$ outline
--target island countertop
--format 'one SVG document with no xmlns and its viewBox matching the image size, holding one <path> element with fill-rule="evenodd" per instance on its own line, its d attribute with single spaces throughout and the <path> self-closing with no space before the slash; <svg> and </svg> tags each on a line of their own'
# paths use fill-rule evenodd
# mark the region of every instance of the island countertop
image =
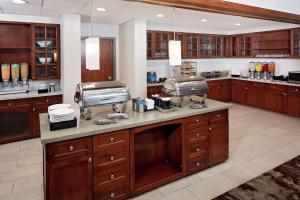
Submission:
<svg viewBox="0 0 300 200">
<path fill-rule="evenodd" d="M 94 121 L 104 117 L 108 113 L 107 108 L 100 107 L 95 109 L 93 113 L 93 117 L 91 121 L 80 120 L 78 127 L 74 128 L 65 129 L 56 131 L 50 131 L 48 118 L 48 114 L 41 114 L 40 117 L 41 139 L 41 144 L 46 144 L 73 139 L 95 135 L 126 129 L 158 123 L 202 114 L 230 108 L 231 104 L 221 102 L 207 99 L 207 108 L 199 109 L 192 109 L 188 106 L 181 108 L 174 112 L 166 113 L 162 113 L 155 110 L 143 113 L 139 113 L 130 111 L 129 114 L 129 119 L 125 119 L 121 120 L 117 123 L 110 124 L 106 125 L 96 125 Z"/>
</svg>

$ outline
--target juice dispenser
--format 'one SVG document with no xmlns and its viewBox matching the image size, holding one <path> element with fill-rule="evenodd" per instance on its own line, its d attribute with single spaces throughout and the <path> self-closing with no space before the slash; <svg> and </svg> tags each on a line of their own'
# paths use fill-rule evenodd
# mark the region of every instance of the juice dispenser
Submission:
<svg viewBox="0 0 300 200">
<path fill-rule="evenodd" d="M 271 62 L 270 61 L 268 70 L 269 74 L 269 80 L 273 80 L 273 79 L 275 72 L 276 67 L 275 62 Z"/>
<path fill-rule="evenodd" d="M 262 65 L 262 63 L 260 62 L 256 62 L 256 74 L 255 78 L 257 79 L 261 79 Z"/>
<path fill-rule="evenodd" d="M 250 78 L 252 79 L 256 78 L 255 77 L 256 63 L 254 62 L 250 62 L 249 70 L 250 74 Z"/>
<path fill-rule="evenodd" d="M 268 62 L 264 62 L 262 65 L 263 77 L 264 80 L 268 80 L 268 75 L 269 63 Z"/>
<path fill-rule="evenodd" d="M 19 85 L 18 84 L 18 83 L 20 76 L 20 65 L 18 64 L 12 64 L 11 67 L 11 75 L 14 87 L 15 86 Z"/>
<path fill-rule="evenodd" d="M 8 64 L 2 64 L 1 67 L 2 81 L 4 82 L 4 86 L 7 87 L 9 86 L 10 74 L 10 65 Z"/>
</svg>

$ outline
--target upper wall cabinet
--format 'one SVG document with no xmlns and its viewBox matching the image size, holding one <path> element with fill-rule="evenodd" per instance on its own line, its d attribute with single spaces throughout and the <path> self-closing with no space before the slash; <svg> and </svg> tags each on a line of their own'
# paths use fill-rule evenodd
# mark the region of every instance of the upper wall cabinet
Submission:
<svg viewBox="0 0 300 200">
<path fill-rule="evenodd" d="M 35 24 L 36 25 L 32 25 L 32 36 L 33 34 L 32 43 L 32 66 L 31 70 L 32 74 L 32 79 L 38 80 L 51 79 L 58 79 L 60 76 L 60 41 L 59 37 L 60 33 L 58 25 Z"/>
<path fill-rule="evenodd" d="M 291 34 L 290 36 L 291 31 L 289 30 L 281 30 L 279 31 L 272 31 L 256 33 L 253 34 L 253 52 L 255 57 L 262 58 L 287 58 L 291 57 L 291 41 L 290 43 Z"/>
<path fill-rule="evenodd" d="M 300 29 L 295 29 L 293 30 L 292 31 L 292 48 L 293 56 L 297 58 L 300 58 Z"/>
<path fill-rule="evenodd" d="M 36 80 L 59 79 L 60 77 L 60 34 L 59 25 L 55 24 L 39 24 L 33 23 L 11 22 L 0 22 L 0 64 L 7 63 L 7 64 L 22 63 L 26 63 L 30 66 L 29 75 L 30 79 Z"/>
<path fill-rule="evenodd" d="M 251 57 L 252 55 L 252 35 L 250 34 L 242 34 L 244 35 L 239 35 L 238 38 L 238 57 Z"/>
<path fill-rule="evenodd" d="M 168 59 L 168 41 L 172 39 L 171 37 L 171 33 L 167 32 L 157 31 L 156 32 L 148 31 L 147 34 L 147 58 L 150 59 Z"/>
</svg>

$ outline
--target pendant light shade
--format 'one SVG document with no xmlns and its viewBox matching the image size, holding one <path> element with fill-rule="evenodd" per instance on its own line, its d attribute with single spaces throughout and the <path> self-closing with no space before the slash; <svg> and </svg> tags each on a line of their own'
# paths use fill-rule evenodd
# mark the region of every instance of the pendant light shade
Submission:
<svg viewBox="0 0 300 200">
<path fill-rule="evenodd" d="M 181 51 L 181 41 L 171 40 L 169 42 L 169 65 L 172 66 L 177 66 L 182 64 L 182 63 L 181 56 L 182 58 Z"/>
<path fill-rule="evenodd" d="M 99 41 L 99 37 L 89 37 L 85 39 L 86 43 L 86 68 L 90 70 L 99 70 L 100 68 L 100 50 Z"/>
</svg>

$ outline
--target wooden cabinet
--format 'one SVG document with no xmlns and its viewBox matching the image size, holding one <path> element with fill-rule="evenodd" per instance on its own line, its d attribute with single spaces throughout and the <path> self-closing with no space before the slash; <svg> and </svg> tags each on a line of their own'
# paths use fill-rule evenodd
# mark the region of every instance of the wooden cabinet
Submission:
<svg viewBox="0 0 300 200">
<path fill-rule="evenodd" d="M 209 165 L 212 166 L 224 161 L 228 159 L 229 149 L 229 137 L 228 116 L 228 111 L 217 111 L 219 112 L 210 113 L 209 116 Z"/>
<path fill-rule="evenodd" d="M 185 39 L 184 52 L 185 58 L 190 58 L 190 59 L 194 58 L 198 58 L 200 56 L 198 55 L 202 55 L 206 54 L 205 50 L 203 48 L 203 52 L 201 49 L 200 51 L 201 53 L 199 54 L 198 50 L 202 47 L 204 48 L 204 46 L 205 38 L 201 37 L 197 34 L 187 34 L 185 35 Z M 207 52 L 208 55 L 209 52 Z"/>
<path fill-rule="evenodd" d="M 266 86 L 265 99 L 265 109 L 275 112 L 283 113 L 284 111 L 284 95 L 285 87 L 282 85 L 271 84 L 267 84 Z"/>
<path fill-rule="evenodd" d="M 228 80 L 216 80 L 214 81 L 210 81 L 206 82 L 208 83 L 209 90 L 208 94 L 208 98 L 216 100 L 225 102 L 229 102 L 230 100 L 230 81 Z"/>
<path fill-rule="evenodd" d="M 229 39 L 230 43 L 230 49 L 229 47 L 230 53 L 230 57 L 238 57 L 238 36 L 233 35 L 231 36 L 230 37 L 230 41 Z"/>
<path fill-rule="evenodd" d="M 160 85 L 156 85 L 158 86 L 148 86 L 147 89 L 147 97 L 150 98 L 153 96 L 151 95 L 160 94 L 158 95 L 163 96 L 166 94 L 162 91 L 162 87 L 164 86 Z"/>
<path fill-rule="evenodd" d="M 246 104 L 250 106 L 261 108 L 264 108 L 265 106 L 265 84 L 263 83 L 249 82 L 247 88 L 247 100 Z"/>
<path fill-rule="evenodd" d="M 292 32 L 292 47 L 293 57 L 298 58 L 300 58 L 300 29 L 293 29 Z"/>
<path fill-rule="evenodd" d="M 250 34 L 242 34 L 244 35 L 239 35 L 238 38 L 238 57 L 252 57 L 252 35 Z"/>
<path fill-rule="evenodd" d="M 24 139 L 28 139 L 32 137 L 32 124 L 31 100 L 29 99 L 25 99 L 21 100 L 18 100 L 0 101 L 0 137 L 0 144 L 15 141 Z"/>
<path fill-rule="evenodd" d="M 156 31 L 148 31 L 147 34 L 147 58 L 150 59 L 168 59 L 168 45 L 169 41 L 171 38 L 170 32 Z"/>
<path fill-rule="evenodd" d="M 284 110 L 285 114 L 292 115 L 290 116 L 300 117 L 300 87 L 296 87 L 288 86 L 284 95 Z"/>
<path fill-rule="evenodd" d="M 236 80 L 232 80 L 231 91 L 231 96 L 232 102 L 243 104 L 246 104 L 247 98 L 247 82 L 245 81 Z"/>
<path fill-rule="evenodd" d="M 37 98 L 34 98 L 32 102 L 33 122 L 32 120 L 33 126 L 33 137 L 39 137 L 40 135 L 40 127 L 39 118 L 39 114 L 48 112 L 48 107 L 55 104 L 59 104 L 62 103 L 62 96 L 60 95 L 56 96 L 46 97 Z"/>
</svg>

